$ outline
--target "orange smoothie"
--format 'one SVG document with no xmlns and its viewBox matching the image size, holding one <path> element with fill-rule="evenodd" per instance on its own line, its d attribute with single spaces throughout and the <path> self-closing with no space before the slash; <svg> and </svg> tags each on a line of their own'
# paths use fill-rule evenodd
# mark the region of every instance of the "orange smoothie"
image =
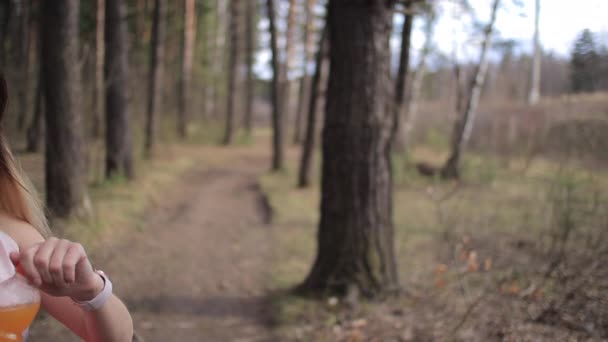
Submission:
<svg viewBox="0 0 608 342">
<path fill-rule="evenodd" d="M 29 327 L 36 315 L 39 309 L 40 303 L 31 303 L 33 304 L 20 305 L 9 308 L 0 308 L 0 342 L 10 341 L 8 342 L 17 341 L 22 341 L 22 333 Z"/>
</svg>

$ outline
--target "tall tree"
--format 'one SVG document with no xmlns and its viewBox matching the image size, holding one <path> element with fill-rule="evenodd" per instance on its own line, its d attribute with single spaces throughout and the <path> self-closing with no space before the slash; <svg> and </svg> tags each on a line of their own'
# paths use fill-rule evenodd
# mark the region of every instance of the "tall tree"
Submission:
<svg viewBox="0 0 608 342">
<path fill-rule="evenodd" d="M 272 115 L 273 137 L 272 170 L 277 171 L 281 170 L 283 166 L 284 153 L 283 148 L 283 117 L 284 117 L 281 104 L 280 89 L 281 70 L 279 61 L 275 17 L 275 4 L 274 0 L 267 0 L 267 13 L 269 22 L 270 40 L 272 58 L 272 64 L 273 76 L 271 86 Z"/>
<path fill-rule="evenodd" d="M 401 142 L 407 147 L 409 138 L 413 129 L 413 125 L 417 115 L 418 105 L 422 84 L 426 71 L 426 64 L 428 56 L 432 50 L 434 27 L 436 19 L 436 15 L 432 7 L 427 8 L 426 19 L 423 31 L 424 31 L 425 41 L 418 57 L 418 62 L 414 72 L 411 78 L 411 82 L 409 88 L 409 96 L 407 100 L 406 111 L 403 124 L 401 126 Z"/>
<path fill-rule="evenodd" d="M 230 0 L 230 47 L 228 71 L 228 91 L 227 96 L 225 134 L 224 132 L 223 144 L 228 145 L 232 143 L 234 132 L 234 116 L 236 97 L 236 85 L 238 76 L 239 42 L 239 12 L 240 0 Z"/>
<path fill-rule="evenodd" d="M 128 91 L 129 87 L 126 18 L 124 4 L 122 0 L 106 0 L 105 44 L 106 48 L 104 69 L 106 88 L 106 177 L 111 178 L 122 173 L 129 179 L 134 177 L 132 150 L 132 139 L 130 125 L 130 116 L 128 104 Z M 47 93 L 47 97 L 51 95 Z"/>
<path fill-rule="evenodd" d="M 228 1 L 224 0 L 216 0 L 215 5 L 215 13 L 214 32 L 213 37 L 215 37 L 213 59 L 212 63 L 213 73 L 213 85 L 209 88 L 210 92 L 208 100 L 210 104 L 210 111 L 215 117 L 219 117 L 221 109 L 220 104 L 220 98 L 222 93 L 223 77 L 225 49 L 225 44 L 227 8 Z"/>
<path fill-rule="evenodd" d="M 146 9 L 148 0 L 135 0 L 135 34 L 138 38 L 135 43 L 139 46 L 145 45 L 144 37 L 145 33 L 146 13 Z"/>
<path fill-rule="evenodd" d="M 31 10 L 29 1 L 22 0 L 13 2 L 14 11 L 16 14 L 13 18 L 15 22 L 15 30 L 13 40 L 13 51 L 15 67 L 15 79 L 18 80 L 16 89 L 16 93 L 18 102 L 18 129 L 23 130 L 26 126 L 28 107 L 28 98 L 30 66 L 28 57 L 29 53 L 30 43 L 29 39 L 30 15 Z"/>
<path fill-rule="evenodd" d="M 302 149 L 298 179 L 298 188 L 304 188 L 309 187 L 310 183 L 313 154 L 316 145 L 317 127 L 317 101 L 318 101 L 323 68 L 323 62 L 328 50 L 328 41 L 327 24 L 321 35 L 315 60 L 315 71 L 310 85 L 308 109 L 305 132 L 305 137 Z"/>
<path fill-rule="evenodd" d="M 246 65 L 247 69 L 246 74 L 246 96 L 244 122 L 244 127 L 247 135 L 251 135 L 252 127 L 253 108 L 255 85 L 254 81 L 253 68 L 255 61 L 254 55 L 255 45 L 255 32 L 257 31 L 256 10 L 257 1 L 246 1 L 246 13 L 245 17 L 246 21 Z"/>
<path fill-rule="evenodd" d="M 292 69 L 295 64 L 295 60 L 296 56 L 295 51 L 295 31 L 297 24 L 296 20 L 297 16 L 296 5 L 296 0 L 288 0 L 287 26 L 285 38 L 285 60 L 281 70 L 282 74 L 281 79 L 281 89 L 280 93 L 282 110 L 284 119 L 282 124 L 285 124 L 289 121 L 291 109 L 291 82 L 289 76 Z"/>
<path fill-rule="evenodd" d="M 47 205 L 54 216 L 64 218 L 77 214 L 86 213 L 91 209 L 87 193 L 85 146 L 82 131 L 79 56 L 79 0 L 42 1 L 42 34 L 42 68 L 46 97 L 46 133 L 47 139 L 45 164 Z"/>
<path fill-rule="evenodd" d="M 585 92 L 594 91 L 597 89 L 598 79 L 598 73 L 601 68 L 601 59 L 593 34 L 589 29 L 584 29 L 575 41 L 570 63 L 571 79 L 572 90 L 575 92 Z"/>
<path fill-rule="evenodd" d="M 401 38 L 401 46 L 399 63 L 395 85 L 393 111 L 393 130 L 391 134 L 393 140 L 397 136 L 397 132 L 399 132 L 401 119 L 406 95 L 406 83 L 409 72 L 411 39 L 414 17 L 413 8 L 414 0 L 409 0 L 405 2 L 405 12 Z"/>
<path fill-rule="evenodd" d="M 42 70 L 39 70 L 34 101 L 34 108 L 32 117 L 26 133 L 26 151 L 32 153 L 38 152 L 40 148 L 40 142 L 42 137 L 43 131 L 44 90 L 43 78 L 43 74 Z"/>
<path fill-rule="evenodd" d="M 4 1 L 0 1 L 0 57 L 0 66 L 5 67 L 6 64 L 5 43 L 8 31 L 8 26 L 10 18 L 10 1 L 6 0 L 2 0 Z"/>
<path fill-rule="evenodd" d="M 535 104 L 539 101 L 540 95 L 540 88 L 541 66 L 542 51 L 540 43 L 540 27 L 539 23 L 540 13 L 540 0 L 535 0 L 535 19 L 534 42 L 534 51 L 532 65 L 532 70 L 530 74 L 530 88 L 528 96 L 528 102 L 531 106 Z"/>
<path fill-rule="evenodd" d="M 93 102 L 94 106 L 93 110 L 92 129 L 92 136 L 96 139 L 101 137 L 102 123 L 104 108 L 104 75 L 103 75 L 105 48 L 104 44 L 105 4 L 105 0 L 96 0 L 96 20 L 95 43 L 95 87 L 93 97 Z"/>
<path fill-rule="evenodd" d="M 441 171 L 442 178 L 459 178 L 460 158 L 470 138 L 475 120 L 476 112 L 488 67 L 488 52 L 491 45 L 492 36 L 499 6 L 501 0 L 493 0 L 490 20 L 484 30 L 484 35 L 481 48 L 479 62 L 475 69 L 472 81 L 469 89 L 465 107 L 463 113 L 458 113 L 460 117 L 455 122 L 452 138 L 451 147 L 451 153 Z"/>
<path fill-rule="evenodd" d="M 26 133 L 26 151 L 30 153 L 34 153 L 39 151 L 43 133 L 43 116 L 44 100 L 43 96 L 44 88 L 43 81 L 42 58 L 42 53 L 41 49 L 43 32 L 40 31 L 44 29 L 40 24 L 40 7 L 36 5 L 34 12 L 39 14 L 32 20 L 30 30 L 30 41 L 32 45 L 30 49 L 30 64 L 38 66 L 36 73 L 37 75 L 36 80 L 35 91 L 33 100 L 34 104 L 30 121 Z"/>
<path fill-rule="evenodd" d="M 155 0 L 154 4 L 152 34 L 150 48 L 150 66 L 149 73 L 146 124 L 144 148 L 144 152 L 147 157 L 151 157 L 154 154 L 155 150 L 159 111 L 162 105 L 162 94 L 161 94 L 164 70 L 166 18 L 167 5 L 166 0 Z"/>
<path fill-rule="evenodd" d="M 190 97 L 193 61 L 194 57 L 194 46 L 196 39 L 196 13 L 195 0 L 184 0 L 184 24 L 182 44 L 182 67 L 180 80 L 179 103 L 179 110 L 177 130 L 179 137 L 183 139 L 187 137 L 187 125 L 190 114 Z"/>
<path fill-rule="evenodd" d="M 386 86 L 390 81 L 390 35 L 392 27 L 393 1 L 379 0 L 357 1 L 330 0 L 328 12 L 330 47 L 330 70 L 323 138 L 323 151 L 321 217 L 319 226 L 317 256 L 311 271 L 302 286 L 302 290 L 320 293 L 333 293 L 344 294 L 352 291 L 371 296 L 396 289 L 398 285 L 397 269 L 394 251 L 392 211 L 393 207 L 391 161 L 391 132 L 393 124 L 393 112 L 390 108 L 393 102 L 391 91 L 387 92 Z"/>
<path fill-rule="evenodd" d="M 294 143 L 299 144 L 302 139 L 302 123 L 306 109 L 306 100 L 311 95 L 307 92 L 311 89 L 310 83 L 309 66 L 314 57 L 315 43 L 315 15 L 314 10 L 317 0 L 306 0 L 306 22 L 304 32 L 304 60 L 302 66 L 302 77 L 300 81 L 300 86 L 298 100 L 298 106 L 296 110 L 294 137 Z"/>
</svg>

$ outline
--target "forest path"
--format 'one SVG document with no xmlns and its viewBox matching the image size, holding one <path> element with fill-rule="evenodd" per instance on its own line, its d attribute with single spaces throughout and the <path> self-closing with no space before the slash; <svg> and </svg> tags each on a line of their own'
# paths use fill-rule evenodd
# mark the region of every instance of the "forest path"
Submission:
<svg viewBox="0 0 608 342">
<path fill-rule="evenodd" d="M 95 260 L 112 278 L 118 294 L 127 304 L 132 313 L 137 334 L 145 341 L 272 341 L 269 328 L 270 316 L 269 303 L 267 297 L 273 249 L 273 233 L 269 224 L 270 212 L 257 185 L 257 177 L 268 169 L 268 157 L 216 149 L 218 153 L 231 154 L 224 165 L 199 165 L 187 172 L 154 207 L 149 208 L 139 230 L 135 230 L 124 240 L 111 244 L 95 255 Z M 68 341 L 62 336 L 47 336 L 44 340 Z"/>
</svg>

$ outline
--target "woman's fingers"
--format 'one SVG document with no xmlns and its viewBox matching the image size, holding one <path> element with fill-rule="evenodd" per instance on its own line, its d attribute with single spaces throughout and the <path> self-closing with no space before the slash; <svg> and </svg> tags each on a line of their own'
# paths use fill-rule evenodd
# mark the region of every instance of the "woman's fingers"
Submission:
<svg viewBox="0 0 608 342">
<path fill-rule="evenodd" d="M 53 284 L 53 278 L 50 272 L 49 267 L 50 259 L 59 240 L 55 238 L 51 238 L 41 244 L 38 250 L 33 259 L 33 262 L 40 275 L 44 284 Z"/>
<path fill-rule="evenodd" d="M 70 284 L 76 282 L 76 268 L 82 259 L 86 259 L 86 255 L 84 249 L 81 244 L 75 243 L 71 243 L 66 252 L 63 262 L 63 275 L 66 283 Z"/>
<path fill-rule="evenodd" d="M 79 296 L 84 293 L 88 294 L 98 286 L 98 277 L 94 272 L 82 245 L 65 240 L 50 238 L 50 239 L 20 252 L 11 253 L 10 257 L 14 264 L 20 266 L 22 272 L 32 283 L 43 291 L 55 296 Z"/>
<path fill-rule="evenodd" d="M 66 254 L 71 244 L 68 240 L 59 240 L 56 245 L 50 258 L 49 265 L 49 271 L 53 279 L 53 283 L 56 287 L 61 288 L 66 287 L 66 282 L 64 274 L 64 262 Z"/>
<path fill-rule="evenodd" d="M 34 258 L 40 246 L 40 243 L 22 252 L 11 253 L 11 257 L 16 265 L 18 264 L 21 268 L 24 274 L 34 285 L 39 286 L 43 283 L 39 272 L 34 264 Z"/>
</svg>

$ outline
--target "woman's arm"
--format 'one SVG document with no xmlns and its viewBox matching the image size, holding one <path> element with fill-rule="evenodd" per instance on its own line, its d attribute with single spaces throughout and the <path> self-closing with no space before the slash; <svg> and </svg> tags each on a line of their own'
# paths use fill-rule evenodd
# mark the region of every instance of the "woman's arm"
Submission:
<svg viewBox="0 0 608 342">
<path fill-rule="evenodd" d="M 42 306 L 55 318 L 61 322 L 86 341 L 97 342 L 130 342 L 133 334 L 133 326 L 131 317 L 125 306 L 116 296 L 112 296 L 102 307 L 94 311 L 86 311 L 74 304 L 72 300 L 87 301 L 92 299 L 100 293 L 104 285 L 103 279 L 94 271 L 82 246 L 73 242 L 51 238 L 46 240 L 31 226 L 22 222 L 16 222 L 8 227 L 3 224 L 3 229 L 20 245 L 20 252 L 10 256 L 13 261 L 18 262 L 32 283 L 40 288 L 42 295 Z"/>
<path fill-rule="evenodd" d="M 76 334 L 87 342 L 124 341 L 131 341 L 133 335 L 131 318 L 127 310 L 121 301 L 115 295 L 99 310 L 91 312 L 84 311 L 72 303 L 71 299 L 64 297 L 53 297 L 44 293 L 42 296 L 42 306 L 55 318 L 69 328 Z"/>
</svg>

